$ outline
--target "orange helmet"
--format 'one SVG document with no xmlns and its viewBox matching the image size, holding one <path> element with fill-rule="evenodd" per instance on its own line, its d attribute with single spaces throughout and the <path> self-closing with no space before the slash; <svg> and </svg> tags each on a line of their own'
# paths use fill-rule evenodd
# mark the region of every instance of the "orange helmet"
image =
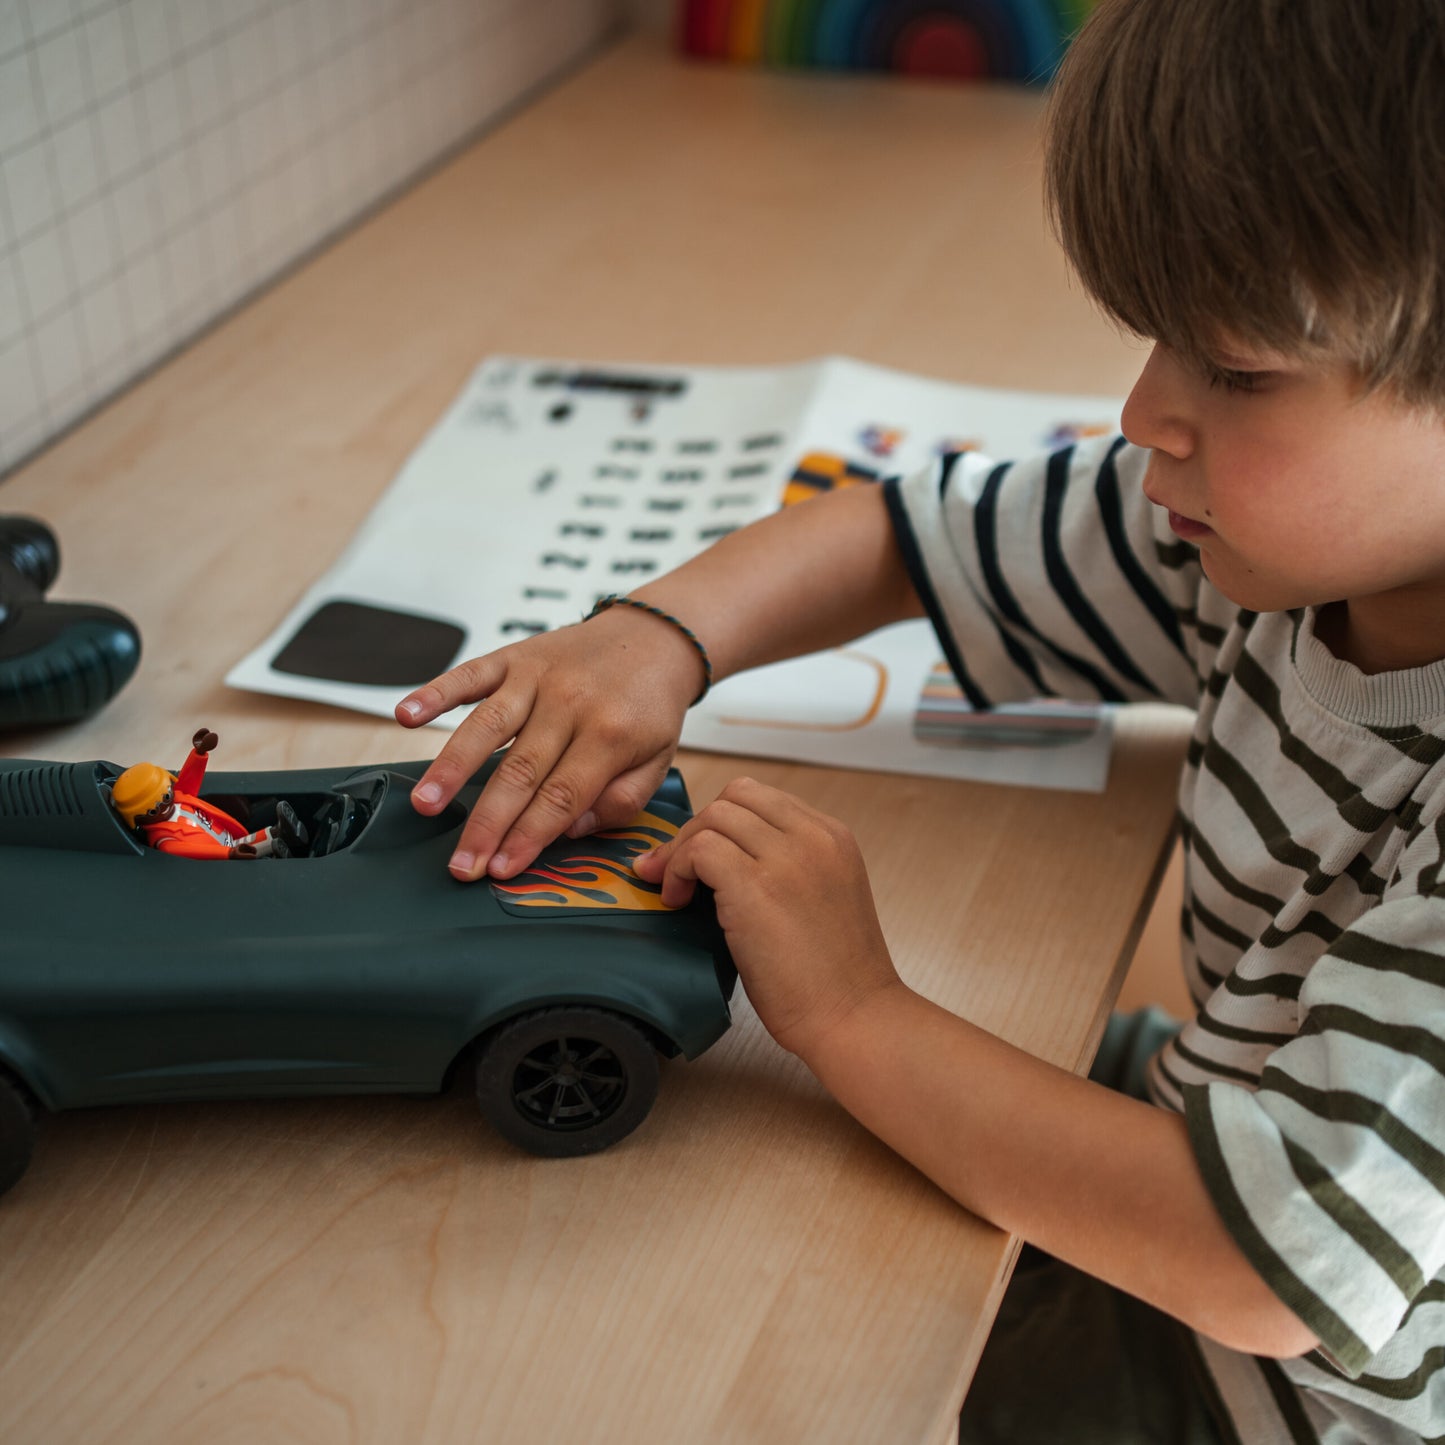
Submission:
<svg viewBox="0 0 1445 1445">
<path fill-rule="evenodd" d="M 152 763 L 141 763 L 128 768 L 119 775 L 112 787 L 112 802 L 129 827 L 134 827 L 138 816 L 156 807 L 173 787 L 175 779 L 166 769 Z"/>
</svg>

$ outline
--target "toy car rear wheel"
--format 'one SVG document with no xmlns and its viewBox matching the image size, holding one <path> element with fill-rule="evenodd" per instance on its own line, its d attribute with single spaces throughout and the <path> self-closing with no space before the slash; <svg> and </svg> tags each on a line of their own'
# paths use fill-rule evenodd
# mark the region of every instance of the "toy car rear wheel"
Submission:
<svg viewBox="0 0 1445 1445">
<path fill-rule="evenodd" d="M 12 1187 L 25 1173 L 31 1157 L 35 1133 L 34 1111 L 29 1099 L 22 1089 L 5 1074 L 0 1073 L 0 1195 Z"/>
<path fill-rule="evenodd" d="M 480 1109 L 503 1137 L 531 1153 L 553 1157 L 575 1156 L 603 1150 L 631 1133 L 645 1119 L 656 1097 L 659 1073 L 656 1051 L 641 1029 L 630 1020 L 604 1009 L 581 1005 L 542 1009 L 508 1021 L 486 1042 L 477 1066 L 476 1079 Z"/>
</svg>

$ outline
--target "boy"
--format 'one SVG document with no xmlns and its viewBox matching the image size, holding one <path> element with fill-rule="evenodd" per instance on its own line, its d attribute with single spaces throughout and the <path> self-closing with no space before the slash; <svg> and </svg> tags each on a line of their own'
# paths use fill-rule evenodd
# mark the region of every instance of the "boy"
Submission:
<svg viewBox="0 0 1445 1445">
<path fill-rule="evenodd" d="M 840 492 L 768 518 L 586 622 L 466 663 L 401 702 L 398 719 L 416 726 L 465 701 L 478 703 L 415 789 L 416 806 L 435 813 L 492 749 L 516 739 L 476 808 L 450 866 L 458 877 L 511 876 L 551 837 L 618 823 L 641 807 L 671 757 L 685 710 L 707 678 L 828 645 L 909 616 L 930 615 L 961 684 L 979 705 L 1043 694 L 1188 702 L 1199 718 L 1179 789 L 1187 868 L 1182 950 L 1197 1015 L 1152 1056 L 1145 1101 L 1045 1066 L 917 997 L 897 977 L 873 914 L 856 845 L 843 827 L 781 792 L 741 778 L 637 870 L 680 904 L 700 879 L 712 888 L 749 996 L 776 1041 L 800 1055 L 846 1108 L 970 1209 L 1048 1252 L 1018 1276 L 981 1366 L 962 1419 L 963 1439 L 1400 1440 L 1445 1436 L 1445 438 L 1445 9 L 1435 0 L 1105 0 L 1070 53 L 1053 97 L 1047 170 L 1050 210 L 1073 266 L 1108 314 L 1155 345 L 1124 410 L 1123 434 L 1016 464 L 952 457 L 919 477 Z"/>
</svg>

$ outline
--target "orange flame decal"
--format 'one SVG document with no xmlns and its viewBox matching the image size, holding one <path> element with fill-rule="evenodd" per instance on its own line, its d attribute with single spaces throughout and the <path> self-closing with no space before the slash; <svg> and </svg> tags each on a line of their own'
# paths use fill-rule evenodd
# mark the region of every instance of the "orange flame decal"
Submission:
<svg viewBox="0 0 1445 1445">
<path fill-rule="evenodd" d="M 575 840 L 559 840 L 546 849 L 530 867 L 513 879 L 491 882 L 493 893 L 508 912 L 543 909 L 571 912 L 626 911 L 667 911 L 660 898 L 660 886 L 643 881 L 632 871 L 631 862 L 636 856 L 675 837 L 680 825 L 652 811 L 642 813 L 625 826 Z"/>
</svg>

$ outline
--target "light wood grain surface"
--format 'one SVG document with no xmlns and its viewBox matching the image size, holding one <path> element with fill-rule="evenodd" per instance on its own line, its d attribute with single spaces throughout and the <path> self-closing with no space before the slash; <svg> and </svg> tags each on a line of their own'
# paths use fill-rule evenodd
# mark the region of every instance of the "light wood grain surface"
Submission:
<svg viewBox="0 0 1445 1445">
<path fill-rule="evenodd" d="M 905 1442 L 946 1440 L 1002 1288 L 1014 1243 L 958 1208 L 841 1113 L 801 1065 L 774 1047 L 739 992 L 732 1032 L 698 1062 L 666 1065 L 658 1106 L 640 1133 L 595 1159 L 545 1162 L 516 1154 L 483 1128 L 465 1091 L 427 1102 L 386 1099 L 93 1110 L 45 1119 L 31 1172 L 0 1204 L 0 1439 L 11 1445 L 225 1442 Z M 177 760 L 201 723 L 221 733 L 217 766 L 310 766 L 412 758 L 441 745 L 359 715 L 227 690 L 220 680 L 335 555 L 479 359 L 494 352 L 685 363 L 779 363 L 834 352 L 968 382 L 1123 394 L 1140 363 L 1071 286 L 1039 214 L 1039 97 L 1013 89 L 770 74 L 685 64 L 654 39 L 632 38 L 600 57 L 241 311 L 0 487 L 0 511 L 37 513 L 58 528 L 65 554 L 57 595 L 103 599 L 138 619 L 147 649 L 138 676 L 112 705 L 82 727 L 0 740 L 11 756 Z M 1183 728 L 1177 715 L 1148 709 L 1122 720 L 1107 792 L 1084 797 L 684 754 L 681 761 L 698 805 L 744 768 L 845 819 L 860 837 L 899 970 L 920 990 L 1055 1063 L 1085 1067 L 1138 932 L 1167 843 Z"/>
</svg>

